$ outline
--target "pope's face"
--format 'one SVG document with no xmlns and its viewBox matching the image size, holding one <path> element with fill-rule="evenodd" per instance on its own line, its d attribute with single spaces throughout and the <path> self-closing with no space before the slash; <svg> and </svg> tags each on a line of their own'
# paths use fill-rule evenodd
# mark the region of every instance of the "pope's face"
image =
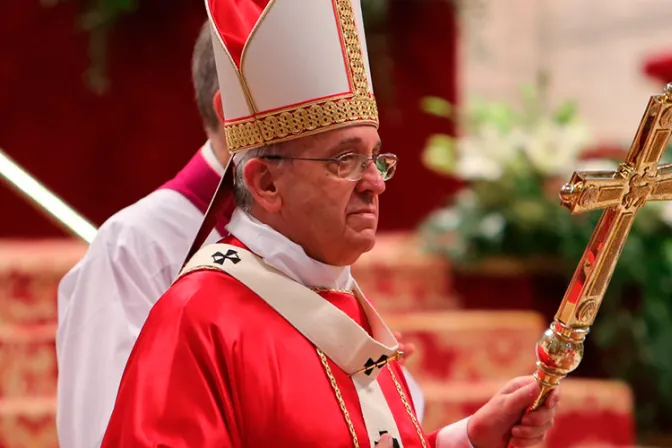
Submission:
<svg viewBox="0 0 672 448">
<path fill-rule="evenodd" d="M 348 265 L 354 263 L 361 254 L 374 247 L 379 212 L 379 195 L 385 191 L 385 184 L 374 163 L 369 162 L 360 180 L 349 180 L 339 176 L 339 163 L 308 160 L 292 160 L 285 165 L 276 183 L 282 203 L 280 212 L 286 236 L 302 246 L 309 256 L 331 265 Z M 351 153 L 363 155 L 370 158 L 380 152 L 380 140 L 377 130 L 371 126 L 362 125 L 346 127 L 298 140 L 296 144 L 288 145 L 287 156 L 316 159 L 332 158 Z"/>
</svg>

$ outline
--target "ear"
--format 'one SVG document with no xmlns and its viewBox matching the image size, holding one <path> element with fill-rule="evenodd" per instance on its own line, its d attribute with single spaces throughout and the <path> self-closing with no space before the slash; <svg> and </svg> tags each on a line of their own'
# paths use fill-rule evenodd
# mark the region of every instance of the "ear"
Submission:
<svg viewBox="0 0 672 448">
<path fill-rule="evenodd" d="M 221 123 L 223 124 L 224 122 L 223 107 L 221 99 L 221 93 L 218 89 L 213 98 L 213 107 Z"/>
<path fill-rule="evenodd" d="M 271 213 L 275 213 L 279 211 L 282 204 L 282 200 L 277 188 L 275 181 L 276 179 L 275 172 L 278 168 L 270 166 L 264 160 L 258 159 L 251 159 L 246 164 L 244 168 L 243 178 L 245 179 L 246 184 L 256 203 L 265 210 Z"/>
</svg>

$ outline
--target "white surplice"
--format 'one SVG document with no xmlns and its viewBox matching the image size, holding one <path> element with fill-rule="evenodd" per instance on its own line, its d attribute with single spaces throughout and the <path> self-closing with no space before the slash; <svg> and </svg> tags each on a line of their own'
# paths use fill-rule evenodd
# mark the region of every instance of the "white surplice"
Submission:
<svg viewBox="0 0 672 448">
<path fill-rule="evenodd" d="M 115 214 L 103 224 L 83 259 L 61 280 L 58 292 L 58 329 L 56 345 L 59 372 L 57 422 L 59 443 L 62 448 L 93 448 L 100 445 L 112 412 L 122 374 L 135 341 L 153 305 L 168 288 L 179 272 L 192 242 L 204 218 L 203 213 L 185 197 L 175 190 L 159 189 Z M 223 171 L 208 144 L 202 149 L 205 160 L 221 175 Z M 221 237 L 215 229 L 208 238 L 209 244 L 218 241 Z"/>
</svg>

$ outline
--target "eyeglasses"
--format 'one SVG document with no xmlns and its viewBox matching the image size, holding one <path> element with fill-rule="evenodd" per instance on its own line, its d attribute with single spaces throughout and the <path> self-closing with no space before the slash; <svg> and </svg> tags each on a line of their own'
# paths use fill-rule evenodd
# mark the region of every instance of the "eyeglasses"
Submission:
<svg viewBox="0 0 672 448">
<path fill-rule="evenodd" d="M 265 155 L 260 158 L 271 160 L 293 160 L 314 161 L 337 164 L 337 172 L 338 176 L 344 179 L 355 182 L 361 180 L 369 165 L 372 161 L 385 182 L 389 180 L 394 176 L 398 159 L 396 155 L 389 153 L 378 154 L 370 158 L 362 154 L 354 153 L 347 153 L 337 157 L 331 158 L 309 158 L 293 157 L 277 155 Z"/>
</svg>

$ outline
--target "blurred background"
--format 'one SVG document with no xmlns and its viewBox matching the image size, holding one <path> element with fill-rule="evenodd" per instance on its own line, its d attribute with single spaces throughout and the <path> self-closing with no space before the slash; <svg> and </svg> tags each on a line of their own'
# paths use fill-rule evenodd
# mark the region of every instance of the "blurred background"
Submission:
<svg viewBox="0 0 672 448">
<path fill-rule="evenodd" d="M 614 169 L 629 147 L 650 95 L 660 93 L 672 76 L 671 8 L 667 0 L 605 0 L 552 2 L 548 0 L 362 0 L 384 149 L 399 155 L 400 167 L 381 200 L 380 237 L 376 248 L 356 263 L 356 278 L 389 320 L 417 349 L 407 365 L 422 385 L 427 401 L 424 423 L 427 431 L 464 417 L 482 405 L 507 379 L 534 371 L 534 344 L 550 322 L 600 213 L 571 216 L 558 204 L 557 191 L 576 169 Z M 206 17 L 202 0 L 10 0 L 0 3 L 0 149 L 97 227 L 117 211 L 158 188 L 185 164 L 205 140 L 190 81 L 190 59 L 196 36 Z M 563 384 L 563 397 L 556 425 L 544 446 L 556 448 L 593 447 L 672 446 L 672 205 L 649 203 L 639 214 L 586 345 L 584 362 Z M 86 244 L 62 229 L 7 183 L 0 188 L 0 448 L 56 447 L 55 392 L 57 369 L 54 350 L 57 282 L 86 252 Z"/>
</svg>

